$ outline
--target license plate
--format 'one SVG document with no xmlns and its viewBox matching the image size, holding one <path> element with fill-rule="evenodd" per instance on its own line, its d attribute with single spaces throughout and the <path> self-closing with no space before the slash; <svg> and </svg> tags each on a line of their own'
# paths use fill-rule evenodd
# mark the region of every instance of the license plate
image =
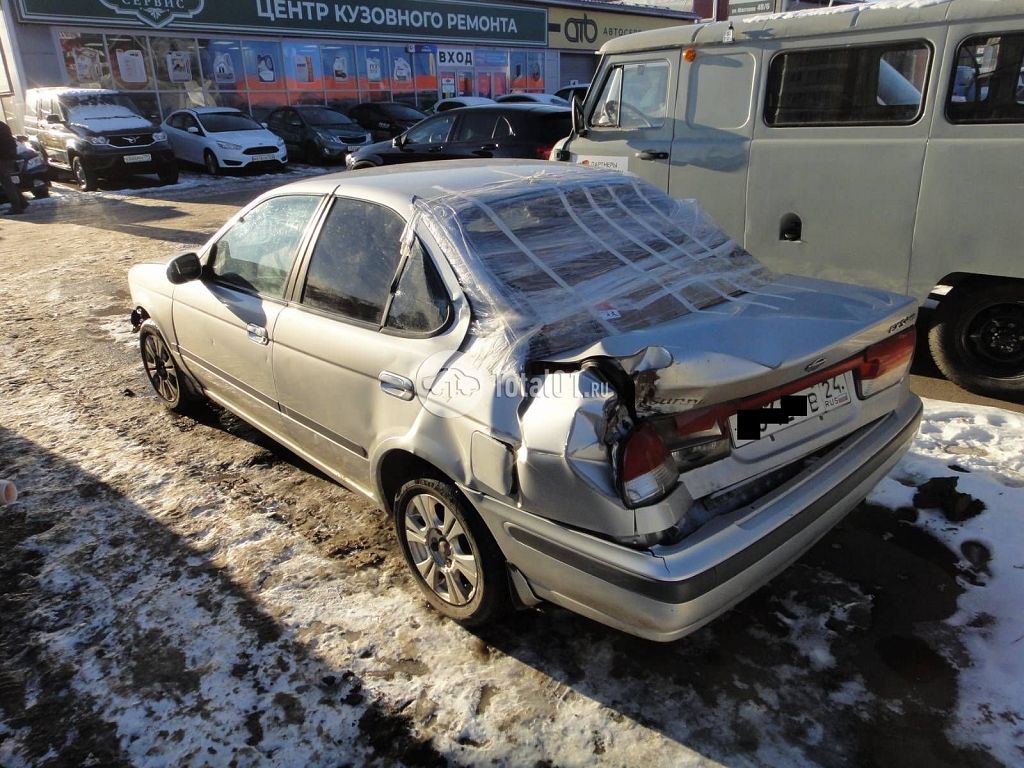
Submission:
<svg viewBox="0 0 1024 768">
<path fill-rule="evenodd" d="M 12 175 L 11 178 L 12 183 L 16 185 L 21 183 L 21 181 L 20 176 L 16 175 Z"/>
<path fill-rule="evenodd" d="M 124 163 L 135 163 L 148 162 L 152 160 L 152 156 L 148 152 L 143 154 L 127 155 L 123 157 Z"/>
<path fill-rule="evenodd" d="M 257 162 L 270 161 L 275 160 L 277 156 L 274 154 L 260 154 L 253 156 L 253 161 Z"/>
<path fill-rule="evenodd" d="M 759 421 L 759 437 L 750 439 L 739 437 L 739 417 L 736 413 L 729 418 L 733 445 L 737 447 L 749 444 L 763 438 L 769 438 L 790 427 L 846 406 L 851 402 L 850 382 L 847 374 L 840 374 L 793 394 L 804 399 L 806 415 L 787 415 L 781 399 L 761 407 L 766 411 L 772 412 L 772 418 Z"/>
</svg>

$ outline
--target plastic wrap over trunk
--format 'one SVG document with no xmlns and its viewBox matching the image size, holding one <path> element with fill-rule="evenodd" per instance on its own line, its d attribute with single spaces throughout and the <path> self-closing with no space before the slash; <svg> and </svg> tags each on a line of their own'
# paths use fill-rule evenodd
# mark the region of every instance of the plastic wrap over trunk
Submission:
<svg viewBox="0 0 1024 768">
<path fill-rule="evenodd" d="M 554 166 L 552 170 L 522 176 L 510 171 L 506 180 L 467 191 L 453 192 L 439 189 L 436 198 L 418 200 L 415 227 L 425 227 L 442 247 L 473 306 L 474 321 L 468 352 L 489 370 L 520 369 L 525 361 L 548 358 L 610 337 L 658 325 L 756 292 L 775 277 L 725 234 L 691 201 L 678 201 L 632 176 L 598 170 L 583 174 Z"/>
</svg>

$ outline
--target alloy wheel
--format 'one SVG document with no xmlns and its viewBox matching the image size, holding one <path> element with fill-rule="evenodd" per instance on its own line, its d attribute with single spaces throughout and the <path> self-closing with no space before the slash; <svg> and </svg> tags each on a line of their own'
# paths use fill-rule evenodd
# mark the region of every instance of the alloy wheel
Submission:
<svg viewBox="0 0 1024 768">
<path fill-rule="evenodd" d="M 142 358 L 146 374 L 155 391 L 168 403 L 175 403 L 179 400 L 180 384 L 176 367 L 167 347 L 163 340 L 154 333 L 147 333 L 142 343 Z"/>
<path fill-rule="evenodd" d="M 423 492 L 408 498 L 404 512 L 405 532 L 409 553 L 417 571 L 428 587 L 442 600 L 456 606 L 467 605 L 473 598 L 480 580 L 480 572 L 475 545 L 448 504 L 437 496 Z"/>
</svg>

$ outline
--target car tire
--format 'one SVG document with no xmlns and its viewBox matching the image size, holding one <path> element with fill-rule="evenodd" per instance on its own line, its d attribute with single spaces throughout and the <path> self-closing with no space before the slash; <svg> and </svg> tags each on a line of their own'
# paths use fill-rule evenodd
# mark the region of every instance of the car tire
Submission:
<svg viewBox="0 0 1024 768">
<path fill-rule="evenodd" d="M 466 626 L 480 626 L 496 619 L 507 611 L 511 603 L 505 559 L 493 538 L 475 511 L 451 483 L 433 478 L 421 478 L 405 483 L 396 494 L 393 507 L 393 521 L 403 556 L 416 583 L 430 605 L 440 613 Z"/>
<path fill-rule="evenodd" d="M 1019 398 L 1024 392 L 1024 284 L 1018 282 L 994 283 L 975 281 L 956 286 L 940 303 L 935 321 L 929 331 L 929 348 L 937 367 L 947 378 L 968 391 L 1000 398 Z"/>
<path fill-rule="evenodd" d="M 170 185 L 177 184 L 179 180 L 179 168 L 176 166 L 170 166 L 158 172 L 159 179 L 162 185 Z"/>
<path fill-rule="evenodd" d="M 84 163 L 80 157 L 73 157 L 71 164 L 71 172 L 77 184 L 82 191 L 94 191 L 98 189 L 98 174 Z"/>
<path fill-rule="evenodd" d="M 50 195 L 50 190 L 48 186 L 42 188 L 33 190 L 32 194 L 35 199 L 39 199 L 48 198 Z"/>
<path fill-rule="evenodd" d="M 180 371 L 170 351 L 168 344 L 153 321 L 147 318 L 142 324 L 139 331 L 140 351 L 145 373 L 153 389 L 165 407 L 180 414 L 187 415 L 192 414 L 205 398 L 197 394 L 189 378 Z"/>
<path fill-rule="evenodd" d="M 218 160 L 214 153 L 210 150 L 206 150 L 204 153 L 204 165 L 206 172 L 213 176 L 219 176 L 221 173 L 221 168 Z"/>
</svg>

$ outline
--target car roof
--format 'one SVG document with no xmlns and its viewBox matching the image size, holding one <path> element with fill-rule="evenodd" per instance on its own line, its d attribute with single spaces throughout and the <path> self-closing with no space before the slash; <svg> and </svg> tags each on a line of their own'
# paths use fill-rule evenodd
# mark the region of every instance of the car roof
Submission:
<svg viewBox="0 0 1024 768">
<path fill-rule="evenodd" d="M 431 199 L 445 192 L 468 192 L 498 182 L 514 182 L 518 178 L 525 178 L 557 168 L 561 173 L 588 174 L 587 178 L 594 178 L 594 173 L 621 178 L 620 172 L 595 169 L 580 165 L 539 160 L 535 161 L 520 159 L 480 159 L 424 162 L 385 166 L 369 169 L 328 174 L 295 182 L 266 193 L 263 198 L 285 193 L 325 195 L 333 193 L 339 196 L 363 199 L 388 206 L 409 218 L 413 212 L 413 202 L 419 198 Z"/>
<path fill-rule="evenodd" d="M 191 107 L 178 111 L 187 112 L 191 112 L 197 115 L 214 114 L 218 113 L 223 114 L 227 113 L 236 114 L 244 114 L 239 109 L 231 107 Z"/>
<path fill-rule="evenodd" d="M 571 111 L 569 107 L 565 106 L 532 102 L 513 102 L 511 103 L 501 103 L 474 105 L 448 110 L 444 114 L 453 113 L 476 112 L 487 111 L 503 113 L 518 112 L 523 112 L 537 114 L 566 113 Z"/>
</svg>

